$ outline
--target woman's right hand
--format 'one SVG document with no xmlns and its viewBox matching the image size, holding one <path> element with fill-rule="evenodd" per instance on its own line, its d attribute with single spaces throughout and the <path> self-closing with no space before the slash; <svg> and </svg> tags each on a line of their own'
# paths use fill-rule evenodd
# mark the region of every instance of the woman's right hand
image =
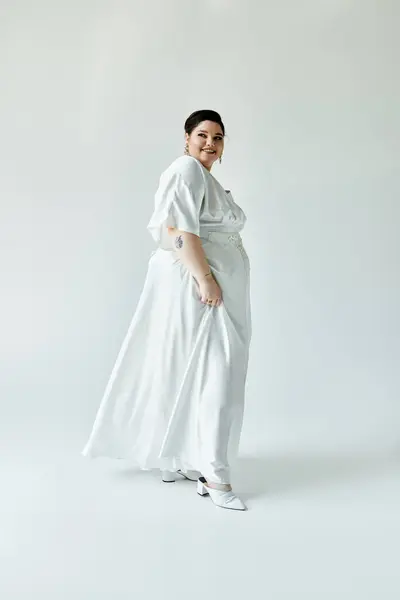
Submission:
<svg viewBox="0 0 400 600">
<path fill-rule="evenodd" d="M 207 276 L 202 278 L 202 279 L 199 283 L 200 301 L 205 304 L 216 307 L 222 305 L 222 291 L 220 287 L 216 281 L 213 276 Z"/>
</svg>

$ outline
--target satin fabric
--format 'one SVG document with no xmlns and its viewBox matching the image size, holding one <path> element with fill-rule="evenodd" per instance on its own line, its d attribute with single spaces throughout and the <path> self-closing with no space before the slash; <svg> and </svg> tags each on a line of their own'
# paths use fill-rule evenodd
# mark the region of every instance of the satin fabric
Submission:
<svg viewBox="0 0 400 600">
<path fill-rule="evenodd" d="M 159 468 L 164 470 L 191 469 L 200 471 L 206 478 L 217 483 L 230 483 L 230 465 L 238 451 L 243 418 L 244 399 L 251 333 L 250 290 L 249 286 L 250 266 L 240 235 L 246 220 L 245 214 L 211 174 L 193 157 L 184 156 L 178 159 L 162 174 L 155 198 L 155 206 L 148 228 L 158 246 L 149 259 L 148 271 L 140 299 L 113 369 L 97 413 L 91 434 L 82 454 L 89 457 L 103 456 L 132 459 L 143 469 Z M 210 307 L 200 302 L 197 282 L 179 259 L 167 230 L 168 225 L 199 235 L 211 269 L 222 290 L 224 303 L 218 307 Z"/>
</svg>

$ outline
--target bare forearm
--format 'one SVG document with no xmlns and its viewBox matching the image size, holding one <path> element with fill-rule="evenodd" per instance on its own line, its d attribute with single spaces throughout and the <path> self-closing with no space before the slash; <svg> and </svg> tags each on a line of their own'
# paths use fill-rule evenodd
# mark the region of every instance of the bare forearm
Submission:
<svg viewBox="0 0 400 600">
<path fill-rule="evenodd" d="M 204 250 L 199 237 L 193 234 L 173 228 L 169 228 L 168 232 L 172 238 L 174 249 L 179 258 L 198 282 L 208 273 L 210 273 L 210 268 L 205 255 Z"/>
</svg>

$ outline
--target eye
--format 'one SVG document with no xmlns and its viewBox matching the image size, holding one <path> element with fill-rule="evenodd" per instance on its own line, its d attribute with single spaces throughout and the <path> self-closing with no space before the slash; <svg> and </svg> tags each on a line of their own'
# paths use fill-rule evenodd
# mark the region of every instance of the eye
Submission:
<svg viewBox="0 0 400 600">
<path fill-rule="evenodd" d="M 207 136 L 203 133 L 202 133 L 197 134 L 201 137 L 205 137 Z"/>
</svg>

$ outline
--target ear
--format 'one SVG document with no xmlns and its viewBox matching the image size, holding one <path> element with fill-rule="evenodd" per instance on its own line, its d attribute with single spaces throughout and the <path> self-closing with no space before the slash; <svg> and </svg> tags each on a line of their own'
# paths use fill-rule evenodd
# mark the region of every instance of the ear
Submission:
<svg viewBox="0 0 400 600">
<path fill-rule="evenodd" d="M 189 137 L 190 137 L 188 133 L 185 132 L 185 142 L 188 142 L 189 141 Z"/>
</svg>

